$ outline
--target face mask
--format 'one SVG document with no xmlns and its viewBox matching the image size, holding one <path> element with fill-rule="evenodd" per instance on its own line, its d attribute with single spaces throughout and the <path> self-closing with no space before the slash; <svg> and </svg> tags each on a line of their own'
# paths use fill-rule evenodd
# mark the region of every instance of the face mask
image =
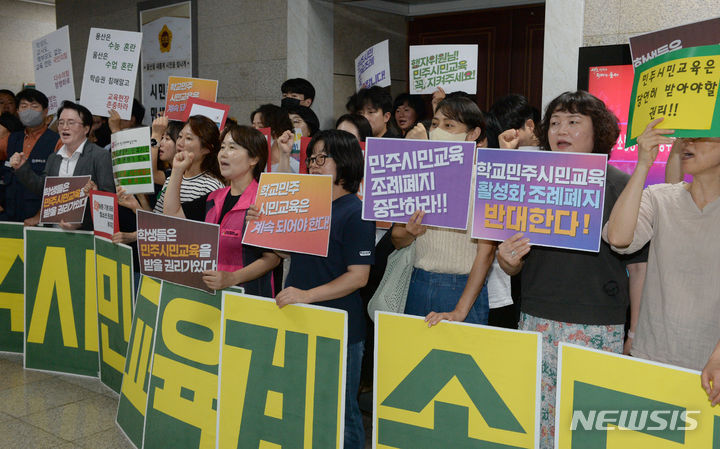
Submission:
<svg viewBox="0 0 720 449">
<path fill-rule="evenodd" d="M 439 128 L 436 128 L 429 133 L 430 140 L 439 141 L 465 141 L 468 133 L 458 133 L 456 134 L 448 132 Z"/>
<path fill-rule="evenodd" d="M 38 111 L 34 109 L 25 109 L 18 112 L 19 118 L 23 125 L 27 127 L 34 127 L 38 126 L 43 123 L 45 118 L 42 111 Z"/>
<path fill-rule="evenodd" d="M 288 97 L 286 97 L 281 99 L 281 108 L 286 109 L 292 109 L 296 108 L 301 105 L 300 104 L 300 100 L 299 99 Z"/>
</svg>

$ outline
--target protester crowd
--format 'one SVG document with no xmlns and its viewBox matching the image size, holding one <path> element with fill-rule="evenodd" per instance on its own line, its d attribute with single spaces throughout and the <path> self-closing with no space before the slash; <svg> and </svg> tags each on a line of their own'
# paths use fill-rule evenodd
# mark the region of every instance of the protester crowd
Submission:
<svg viewBox="0 0 720 449">
<path fill-rule="evenodd" d="M 672 138 L 672 130 L 662 129 L 662 118 L 650 123 L 638 140 L 638 164 L 631 176 L 608 164 L 604 198 L 603 239 L 598 253 L 534 246 L 531 238 L 519 233 L 503 242 L 473 239 L 469 231 L 423 225 L 424 212 L 418 209 L 407 222 L 384 230 L 361 218 L 361 201 L 356 195 L 364 178 L 362 144 L 368 137 L 476 142 L 476 147 L 609 154 L 619 136 L 618 120 L 602 101 L 584 91 L 566 92 L 551 101 L 542 115 L 521 95 L 511 94 L 498 100 L 486 113 L 481 111 L 472 95 L 438 89 L 430 98 L 404 93 L 393 99 L 387 89 L 375 86 L 358 91 L 347 100 L 348 113 L 337 118 L 336 129 L 322 129 L 312 107 L 316 91 L 306 79 L 288 79 L 280 88 L 279 105 L 262 104 L 248 117 L 229 119 L 221 131 L 211 119 L 195 115 L 183 124 L 158 115 L 150 126 L 155 194 L 134 196 L 114 185 L 109 145 L 111 133 L 141 125 L 146 110 L 135 99 L 131 120 L 121 120 L 115 111 L 108 111 L 108 118 L 95 116 L 81 104 L 65 102 L 54 117 L 48 117 L 48 98 L 41 92 L 30 88 L 17 93 L 0 89 L 0 220 L 38 225 L 44 176 L 92 176 L 87 188 L 118 193 L 120 230 L 112 241 L 131 244 L 136 241 L 135 212 L 141 209 L 220 225 L 218 268 L 202 275 L 211 290 L 240 285 L 247 293 L 275 298 L 279 307 L 295 303 L 324 305 L 348 312 L 348 336 L 345 429 L 345 448 L 364 448 L 365 435 L 358 400 L 365 349 L 372 334 L 366 308 L 385 272 L 390 254 L 406 251 L 412 266 L 404 313 L 425 317 L 429 326 L 449 320 L 542 332 L 541 448 L 553 447 L 557 352 L 560 341 L 667 363 L 703 371 L 702 384 L 714 402 L 720 401 L 720 297 L 720 240 L 715 237 L 720 225 L 720 138 Z M 260 175 L 269 164 L 272 172 L 299 173 L 301 164 L 292 151 L 296 133 L 310 138 L 305 163 L 308 173 L 330 175 L 333 182 L 330 239 L 327 257 L 271 251 L 241 243 L 246 225 L 261 216 L 254 205 Z M 673 145 L 667 168 L 667 183 L 643 187 L 660 145 Z M 82 224 L 59 224 L 64 229 L 93 229 L 88 210 Z M 271 128 L 271 151 L 259 128 Z M 682 181 L 684 174 L 694 177 L 691 183 Z"/>
</svg>

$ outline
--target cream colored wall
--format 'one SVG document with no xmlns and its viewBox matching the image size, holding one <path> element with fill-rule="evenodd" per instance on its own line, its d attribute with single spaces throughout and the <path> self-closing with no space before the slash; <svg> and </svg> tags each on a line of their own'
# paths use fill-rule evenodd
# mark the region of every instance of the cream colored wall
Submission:
<svg viewBox="0 0 720 449">
<path fill-rule="evenodd" d="M 2 63 L 0 63 L 0 88 L 6 88 L 16 92 L 20 91 L 24 82 L 34 83 L 34 74 L 32 54 L 32 41 L 49 33 L 56 29 L 55 10 L 53 6 L 22 2 L 15 0 L 0 0 L 0 42 L 2 42 Z"/>
<path fill-rule="evenodd" d="M 611 45 L 627 43 L 630 36 L 713 18 L 720 16 L 720 0 L 585 0 L 583 39 L 583 46 Z"/>
</svg>

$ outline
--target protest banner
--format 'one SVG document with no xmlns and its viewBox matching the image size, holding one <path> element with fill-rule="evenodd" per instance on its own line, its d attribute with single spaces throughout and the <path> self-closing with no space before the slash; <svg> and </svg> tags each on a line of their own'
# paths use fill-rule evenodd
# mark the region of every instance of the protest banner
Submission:
<svg viewBox="0 0 720 449">
<path fill-rule="evenodd" d="M 607 156 L 600 154 L 515 150 L 479 149 L 477 154 L 476 175 L 476 187 L 473 193 L 474 205 L 472 238 L 502 241 L 519 232 L 523 232 L 533 245 L 597 252 L 599 248 L 603 217 Z"/>
<path fill-rule="evenodd" d="M 720 43 L 720 18 L 715 18 L 661 30 L 630 37 L 629 41 L 633 67 L 637 67 L 656 57 L 678 49 L 716 44 Z"/>
<path fill-rule="evenodd" d="M 92 215 L 94 235 L 111 239 L 114 233 L 119 232 L 118 209 L 117 194 L 108 192 L 92 190 L 90 193 L 90 200 L 92 207 Z"/>
<path fill-rule="evenodd" d="M 141 31 L 143 35 L 141 57 L 141 82 L 142 102 L 148 111 L 144 123 L 149 124 L 157 117 L 158 113 L 165 111 L 168 78 L 173 75 L 192 77 L 192 39 L 191 2 L 187 1 L 159 7 L 154 7 L 144 10 L 139 8 Z"/>
<path fill-rule="evenodd" d="M 77 231 L 69 232 L 55 229 L 35 228 L 24 228 L 25 254 L 25 349 L 24 367 L 29 368 L 98 377 L 98 322 L 96 292 L 95 262 L 93 236 L 91 232 Z"/>
<path fill-rule="evenodd" d="M 679 50 L 656 57 L 636 68 L 630 107 L 627 147 L 637 144 L 637 138 L 651 121 L 659 117 L 665 118 L 657 127 L 675 130 L 672 137 L 720 137 L 720 104 L 717 100 L 717 91 L 720 72 L 720 44 Z"/>
<path fill-rule="evenodd" d="M 469 197 L 473 165 L 474 142 L 450 142 L 419 140 L 367 138 L 366 142 L 363 203 L 363 219 L 400 223 L 406 223 L 415 210 L 425 210 L 423 224 L 454 229 L 466 229 L 468 224 Z"/>
<path fill-rule="evenodd" d="M 122 119 L 129 121 L 131 117 L 142 35 L 142 33 L 98 28 L 91 28 L 88 43 L 84 69 L 80 103 L 89 109 L 93 115 L 109 117 L 109 110 L 116 110 Z"/>
<path fill-rule="evenodd" d="M 116 187 L 123 187 L 128 194 L 145 193 L 154 194 L 153 170 L 150 143 L 150 129 L 146 127 L 123 130 L 111 134 L 111 146 L 113 173 Z"/>
<path fill-rule="evenodd" d="M 247 224 L 243 237 L 242 243 L 264 248 L 323 256 L 327 256 L 331 221 L 332 199 L 332 177 L 328 175 L 313 175 L 278 173 L 261 173 L 255 205 L 259 209 L 260 218 Z"/>
<path fill-rule="evenodd" d="M 219 225 L 184 219 L 137 210 L 137 241 L 141 274 L 205 291 L 211 291 L 202 280 L 202 271 L 217 269 Z"/>
<path fill-rule="evenodd" d="M 0 268 L 0 352 L 23 353 L 24 320 L 24 256 L 23 223 L 0 222 Z"/>
<path fill-rule="evenodd" d="M 40 219 L 41 224 L 66 222 L 67 223 L 82 223 L 85 210 L 87 203 L 87 197 L 83 189 L 86 184 L 90 181 L 91 177 L 89 174 L 84 176 L 67 177 L 49 176 L 45 177 Z"/>
<path fill-rule="evenodd" d="M 701 386 L 700 372 L 560 342 L 559 348 L 556 404 L 555 445 L 556 449 L 598 449 L 717 448 L 720 443 L 720 409 L 711 407 L 707 395 Z"/>
<path fill-rule="evenodd" d="M 100 342 L 99 349 L 100 381 L 114 391 L 120 393 L 123 372 L 131 329 L 132 322 L 134 287 L 132 247 L 122 244 L 113 244 L 110 240 L 96 236 L 94 240 L 95 250 L 98 325 Z"/>
<path fill-rule="evenodd" d="M 152 374 L 149 385 L 143 444 L 144 449 L 164 448 L 183 449 L 196 449 L 215 448 L 216 440 L 219 355 L 220 351 L 221 293 L 210 294 L 167 282 L 163 282 L 157 322 L 152 364 Z"/>
<path fill-rule="evenodd" d="M 218 449 L 230 449 L 255 447 L 340 448 L 343 440 L 347 327 L 347 313 L 341 310 L 298 304 L 279 309 L 274 300 L 227 292 L 223 293 L 220 380 L 218 406 Z"/>
<path fill-rule="evenodd" d="M 165 111 L 165 116 L 170 120 L 182 121 L 186 114 L 187 103 L 190 98 L 196 98 L 215 102 L 217 98 L 218 80 L 212 80 L 187 77 L 171 76 L 168 79 L 168 90 Z"/>
<path fill-rule="evenodd" d="M 478 45 L 414 45 L 409 47 L 409 58 L 410 62 L 409 75 L 410 94 L 432 94 L 438 87 L 442 87 L 446 93 L 461 91 L 471 94 L 475 94 L 477 89 L 477 75 Z"/>
<path fill-rule="evenodd" d="M 139 288 L 132 321 L 132 327 L 126 355 L 116 421 L 121 430 L 136 448 L 142 448 L 147 400 L 147 395 L 151 371 L 157 316 L 161 292 L 161 282 L 143 275 Z"/>
<path fill-rule="evenodd" d="M 386 87 L 391 85 L 389 53 L 389 40 L 385 40 L 376 44 L 362 52 L 355 60 L 355 69 L 356 91 L 376 85 L 382 87 Z"/>
<path fill-rule="evenodd" d="M 183 119 L 185 123 L 191 116 L 198 115 L 204 116 L 214 121 L 221 131 L 224 129 L 225 123 L 229 112 L 230 106 L 212 101 L 205 100 L 198 98 L 190 98 L 187 102 Z"/>
<path fill-rule="evenodd" d="M 539 440 L 541 334 L 534 332 L 500 329 L 470 324 L 443 321 L 430 329 L 422 317 L 377 312 L 375 316 L 375 346 L 373 448 L 390 448 L 417 449 L 474 447 L 535 448 Z"/>
<path fill-rule="evenodd" d="M 73 78 L 69 34 L 69 27 L 66 25 L 32 42 L 34 65 L 35 88 L 44 93 L 48 99 L 48 114 L 55 114 L 64 100 L 75 101 L 76 97 Z"/>
</svg>

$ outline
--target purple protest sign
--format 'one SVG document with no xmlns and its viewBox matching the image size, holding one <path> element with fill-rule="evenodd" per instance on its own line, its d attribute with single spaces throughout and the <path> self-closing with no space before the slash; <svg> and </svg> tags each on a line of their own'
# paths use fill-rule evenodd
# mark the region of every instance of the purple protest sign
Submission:
<svg viewBox="0 0 720 449">
<path fill-rule="evenodd" d="M 475 142 L 455 142 L 375 138 L 368 138 L 366 142 L 363 202 L 363 219 L 400 223 L 406 223 L 411 215 L 420 208 L 426 212 L 422 224 L 455 229 L 466 229 L 468 220 L 469 198 Z"/>
<path fill-rule="evenodd" d="M 598 252 L 602 225 L 607 159 L 607 155 L 558 152 L 513 150 L 479 149 L 477 156 L 472 237 L 482 239 L 502 241 L 519 232 L 523 232 L 533 245 Z"/>
</svg>

